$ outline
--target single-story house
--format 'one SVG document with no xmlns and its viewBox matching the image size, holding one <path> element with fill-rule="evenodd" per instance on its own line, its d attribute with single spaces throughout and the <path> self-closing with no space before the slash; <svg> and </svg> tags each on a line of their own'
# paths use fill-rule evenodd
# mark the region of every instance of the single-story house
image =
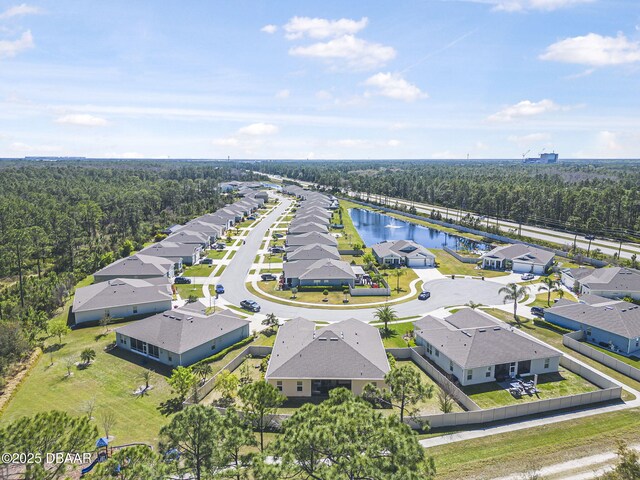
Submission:
<svg viewBox="0 0 640 480">
<path fill-rule="evenodd" d="M 302 246 L 286 254 L 286 261 L 307 260 L 331 259 L 340 260 L 341 257 L 336 247 L 318 244 L 309 244 L 311 245 Z"/>
<path fill-rule="evenodd" d="M 303 223 L 290 226 L 287 232 L 289 235 L 293 235 L 306 233 L 313 232 L 324 233 L 328 233 L 328 227 L 319 223 L 307 222 L 308 223 Z"/>
<path fill-rule="evenodd" d="M 546 321 L 567 329 L 576 331 L 581 330 L 584 334 L 585 340 L 596 345 L 624 355 L 636 355 L 640 353 L 640 306 L 628 302 L 592 295 L 585 295 L 580 298 L 580 303 L 570 302 L 561 302 L 550 308 L 545 309 L 544 316 Z"/>
<path fill-rule="evenodd" d="M 442 319 L 429 315 L 413 323 L 417 345 L 424 347 L 424 355 L 443 371 L 453 376 L 464 386 L 503 380 L 520 375 L 557 373 L 562 354 L 539 342 L 499 325 L 485 314 L 471 309 L 463 309 L 450 316 Z"/>
<path fill-rule="evenodd" d="M 199 245 L 193 244 L 184 244 L 165 241 L 163 241 L 149 246 L 140 251 L 141 254 L 161 257 L 173 260 L 179 270 L 182 265 L 195 265 L 199 261 L 202 249 Z"/>
<path fill-rule="evenodd" d="M 370 383 L 380 388 L 386 388 L 384 378 L 390 367 L 380 334 L 379 329 L 355 319 L 351 319 L 332 324 L 316 330 L 315 323 L 302 318 L 296 318 L 287 322 L 279 328 L 264 379 L 288 397 L 322 397 L 327 395 L 331 389 L 339 387 L 347 388 L 356 395 L 360 395 L 365 385 Z"/>
<path fill-rule="evenodd" d="M 221 192 L 226 193 L 231 192 L 237 190 L 242 186 L 242 182 L 236 181 L 229 181 L 231 182 L 226 182 L 220 183 L 219 187 Z"/>
<path fill-rule="evenodd" d="M 497 247 L 481 256 L 482 264 L 482 268 L 494 270 L 511 270 L 515 273 L 532 273 L 542 275 L 553 265 L 554 253 L 538 248 L 523 244 L 512 244 L 509 245 Z"/>
<path fill-rule="evenodd" d="M 216 211 L 218 212 L 206 214 L 196 218 L 194 221 L 200 221 L 205 223 L 214 225 L 218 227 L 223 228 L 221 234 L 223 234 L 230 228 L 234 225 L 235 221 L 235 214 L 228 214 L 220 211 Z"/>
<path fill-rule="evenodd" d="M 191 232 L 201 234 L 206 236 L 210 245 L 223 236 L 225 230 L 224 226 L 212 224 L 198 219 L 189 222 L 182 227 L 177 233 L 186 232 Z M 170 239 L 173 235 L 166 238 L 165 241 L 172 241 L 176 243 L 192 243 L 190 242 L 181 242 L 177 240 Z"/>
<path fill-rule="evenodd" d="M 182 225 L 176 224 L 166 228 L 160 232 L 166 235 L 170 235 L 176 232 L 181 228 L 182 228 Z"/>
<path fill-rule="evenodd" d="M 396 265 L 405 265 L 409 267 L 435 267 L 435 255 L 423 246 L 409 240 L 398 240 L 396 241 L 386 241 L 372 245 L 372 251 L 374 256 L 379 264 Z"/>
<path fill-rule="evenodd" d="M 262 190 L 263 191 L 257 191 L 250 194 L 247 196 L 263 200 L 263 204 L 269 201 L 269 196 L 267 192 Z"/>
<path fill-rule="evenodd" d="M 175 276 L 175 263 L 171 260 L 154 256 L 142 254 L 136 254 L 131 256 L 117 260 L 94 274 L 94 280 L 96 283 L 111 280 L 118 278 L 129 278 L 144 279 L 158 277 L 163 277 L 171 279 Z"/>
<path fill-rule="evenodd" d="M 182 308 L 164 312 L 116 329 L 116 345 L 120 348 L 144 356 L 173 367 L 190 365 L 210 356 L 232 345 L 249 336 L 250 321 L 244 319 L 230 310 L 224 310 L 208 316 L 201 310 L 197 311 L 190 308 Z"/>
<path fill-rule="evenodd" d="M 310 215 L 314 215 L 326 218 L 328 219 L 331 218 L 332 214 L 330 211 L 323 207 L 317 206 L 318 205 L 302 204 L 296 211 L 296 217 L 301 216 Z"/>
<path fill-rule="evenodd" d="M 356 278 L 350 263 L 341 260 L 325 259 L 320 260 L 308 260 L 288 261 L 283 264 L 283 272 L 285 284 L 290 287 L 334 287 L 347 286 L 354 287 Z"/>
<path fill-rule="evenodd" d="M 640 271 L 634 269 L 619 267 L 612 267 L 610 268 L 600 268 L 596 269 L 582 268 L 565 269 L 561 271 L 561 281 L 569 288 L 576 291 L 581 294 L 588 294 L 611 298 L 619 298 L 630 297 L 636 300 L 640 300 Z"/>
<path fill-rule="evenodd" d="M 169 236 L 164 241 L 183 244 L 192 244 L 199 245 L 203 250 L 209 248 L 211 241 L 211 237 L 208 233 L 204 233 L 192 230 L 182 230 Z"/>
<path fill-rule="evenodd" d="M 243 219 L 243 213 L 234 209 L 231 209 L 229 205 L 216 211 L 217 214 L 225 215 L 229 217 L 233 222 L 234 226 L 237 223 L 241 222 Z"/>
<path fill-rule="evenodd" d="M 325 217 L 312 214 L 306 214 L 301 216 L 297 216 L 289 223 L 289 228 L 293 228 L 302 225 L 310 223 L 315 223 L 321 225 L 328 226 L 330 223 L 330 219 Z"/>
<path fill-rule="evenodd" d="M 335 237 L 327 233 L 313 232 L 309 232 L 309 233 L 287 236 L 284 243 L 289 250 L 293 250 L 299 247 L 314 244 L 319 244 L 336 247 L 337 248 L 338 243 Z"/>
<path fill-rule="evenodd" d="M 75 320 L 75 324 L 79 324 L 98 321 L 107 316 L 114 318 L 124 318 L 141 315 L 148 315 L 172 309 L 172 289 L 168 279 L 164 277 L 154 277 L 156 278 L 144 279 L 120 278 L 106 281 L 79 288 L 75 292 L 72 310 Z"/>
</svg>

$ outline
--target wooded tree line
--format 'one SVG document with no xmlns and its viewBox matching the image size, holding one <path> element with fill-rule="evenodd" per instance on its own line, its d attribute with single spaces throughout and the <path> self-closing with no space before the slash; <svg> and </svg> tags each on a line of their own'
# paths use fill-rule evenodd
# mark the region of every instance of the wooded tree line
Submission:
<svg viewBox="0 0 640 480">
<path fill-rule="evenodd" d="M 194 162 L 140 162 L 86 161 L 46 163 L 24 162 L 0 162 L 0 372 L 9 363 L 29 351 L 54 311 L 63 305 L 76 282 L 100 268 L 138 249 L 159 230 L 221 207 L 225 200 L 218 187 L 220 181 L 232 179 L 253 179 L 254 175 L 233 169 L 229 164 Z"/>
<path fill-rule="evenodd" d="M 336 188 L 345 188 L 374 195 L 400 197 L 411 201 L 428 203 L 455 210 L 460 209 L 509 220 L 559 228 L 586 234 L 604 235 L 632 240 L 640 238 L 640 169 L 637 164 L 605 162 L 589 164 L 571 163 L 552 165 L 525 165 L 517 163 L 481 162 L 432 162 L 398 161 L 394 162 L 338 161 L 277 162 L 261 162 L 256 168 L 265 173 L 282 175 L 294 179 L 313 182 Z"/>
</svg>

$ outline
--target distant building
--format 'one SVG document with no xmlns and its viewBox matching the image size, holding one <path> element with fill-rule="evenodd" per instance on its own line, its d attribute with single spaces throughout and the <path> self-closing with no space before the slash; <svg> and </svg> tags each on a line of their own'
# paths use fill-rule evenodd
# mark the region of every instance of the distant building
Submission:
<svg viewBox="0 0 640 480">
<path fill-rule="evenodd" d="M 524 159 L 522 163 L 529 164 L 546 164 L 557 163 L 559 156 L 557 153 L 542 153 L 537 157 L 529 157 Z"/>
<path fill-rule="evenodd" d="M 370 383 L 380 388 L 386 388 L 384 378 L 390 367 L 380 334 L 379 329 L 355 319 L 346 320 L 317 329 L 315 323 L 302 318 L 294 318 L 279 328 L 266 372 L 265 379 L 288 397 L 325 397 L 332 388 L 343 387 L 360 396 L 365 385 Z"/>
</svg>

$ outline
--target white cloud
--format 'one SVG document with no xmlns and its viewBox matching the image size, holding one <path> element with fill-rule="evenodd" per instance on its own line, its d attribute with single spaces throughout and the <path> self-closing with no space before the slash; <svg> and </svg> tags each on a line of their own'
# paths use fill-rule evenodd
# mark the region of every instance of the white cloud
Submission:
<svg viewBox="0 0 640 480">
<path fill-rule="evenodd" d="M 397 147 L 401 145 L 401 142 L 398 140 L 392 139 L 387 142 L 387 144 L 388 146 L 393 147 Z"/>
<path fill-rule="evenodd" d="M 332 143 L 338 146 L 348 148 L 367 148 L 371 146 L 367 140 L 359 139 L 342 139 L 336 141 Z"/>
<path fill-rule="evenodd" d="M 284 89 L 279 91 L 278 91 L 275 96 L 277 98 L 282 99 L 289 98 L 290 94 L 290 90 L 286 89 Z"/>
<path fill-rule="evenodd" d="M 269 24 L 261 28 L 261 31 L 270 34 L 274 34 L 278 29 L 277 25 Z"/>
<path fill-rule="evenodd" d="M 10 7 L 0 14 L 0 19 L 5 19 L 18 16 L 30 15 L 35 14 L 39 14 L 43 12 L 40 8 L 28 5 L 23 3 L 23 4 L 18 5 Z"/>
<path fill-rule="evenodd" d="M 375 94 L 388 97 L 394 99 L 410 102 L 414 101 L 420 98 L 425 98 L 429 96 L 424 93 L 416 86 L 407 82 L 399 73 L 384 73 L 380 72 L 370 77 L 365 81 L 365 85 L 377 88 Z"/>
<path fill-rule="evenodd" d="M 392 59 L 396 56 L 395 48 L 376 43 L 369 42 L 351 35 L 344 35 L 326 42 L 320 42 L 305 46 L 292 47 L 289 51 L 289 55 L 322 59 L 331 62 L 344 62 L 348 67 L 356 69 L 372 69 L 383 65 Z"/>
<path fill-rule="evenodd" d="M 488 2 L 494 5 L 494 10 L 510 12 L 515 12 L 531 10 L 551 11 L 563 8 L 571 7 L 576 5 L 590 3 L 595 0 L 496 0 Z"/>
<path fill-rule="evenodd" d="M 551 136 L 547 133 L 530 133 L 532 134 L 518 135 L 511 135 L 507 138 L 510 142 L 518 144 L 520 146 L 530 146 L 544 142 L 550 140 Z"/>
<path fill-rule="evenodd" d="M 620 143 L 618 134 L 614 132 L 608 131 L 602 131 L 597 134 L 596 138 L 596 142 L 598 149 L 604 152 L 614 153 L 622 150 L 622 146 Z"/>
<path fill-rule="evenodd" d="M 315 93 L 315 97 L 320 100 L 329 100 L 333 98 L 333 96 L 329 91 L 325 90 L 320 90 Z"/>
<path fill-rule="evenodd" d="M 109 125 L 108 124 L 107 120 L 101 117 L 96 116 L 88 114 L 67 114 L 69 115 L 64 115 L 56 119 L 56 123 L 81 126 L 98 127 Z"/>
<path fill-rule="evenodd" d="M 539 58 L 544 60 L 587 65 L 596 67 L 632 63 L 640 61 L 640 42 L 627 39 L 624 34 L 620 33 L 615 37 L 608 37 L 593 33 L 565 39 L 550 45 Z"/>
<path fill-rule="evenodd" d="M 559 105 L 548 99 L 545 99 L 538 102 L 533 102 L 529 100 L 525 100 L 513 105 L 506 107 L 498 112 L 488 117 L 488 120 L 504 122 L 511 121 L 517 118 L 528 117 L 565 109 L 568 108 Z"/>
<path fill-rule="evenodd" d="M 299 17 L 296 16 L 290 19 L 288 23 L 284 25 L 285 35 L 290 40 L 302 38 L 306 37 L 316 39 L 334 38 L 346 35 L 353 35 L 365 28 L 368 23 L 368 18 L 364 17 L 358 21 L 344 18 L 337 20 L 330 20 L 321 18 Z"/>
<path fill-rule="evenodd" d="M 212 144 L 216 146 L 225 146 L 229 147 L 238 146 L 239 144 L 239 140 L 235 137 L 228 137 L 226 138 L 220 138 L 212 140 Z"/>
<path fill-rule="evenodd" d="M 52 145 L 31 145 L 20 142 L 14 142 L 8 147 L 11 151 L 23 153 L 28 154 L 44 154 L 57 153 L 62 150 L 60 146 Z"/>
<path fill-rule="evenodd" d="M 255 136 L 272 135 L 278 133 L 279 129 L 276 125 L 260 122 L 258 123 L 254 123 L 241 128 L 238 130 L 238 134 L 243 135 Z"/>
<path fill-rule="evenodd" d="M 0 59 L 5 58 L 15 57 L 19 53 L 23 51 L 34 47 L 33 37 L 29 29 L 23 33 L 19 39 L 11 41 L 9 40 L 0 40 Z"/>
</svg>

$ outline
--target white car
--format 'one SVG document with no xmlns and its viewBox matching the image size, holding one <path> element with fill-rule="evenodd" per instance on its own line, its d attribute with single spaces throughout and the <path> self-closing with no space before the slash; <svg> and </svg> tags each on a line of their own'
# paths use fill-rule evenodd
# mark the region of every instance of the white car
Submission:
<svg viewBox="0 0 640 480">
<path fill-rule="evenodd" d="M 527 280 L 531 280 L 535 278 L 535 276 L 531 273 L 526 273 L 521 276 L 521 279 L 526 281 Z"/>
</svg>

